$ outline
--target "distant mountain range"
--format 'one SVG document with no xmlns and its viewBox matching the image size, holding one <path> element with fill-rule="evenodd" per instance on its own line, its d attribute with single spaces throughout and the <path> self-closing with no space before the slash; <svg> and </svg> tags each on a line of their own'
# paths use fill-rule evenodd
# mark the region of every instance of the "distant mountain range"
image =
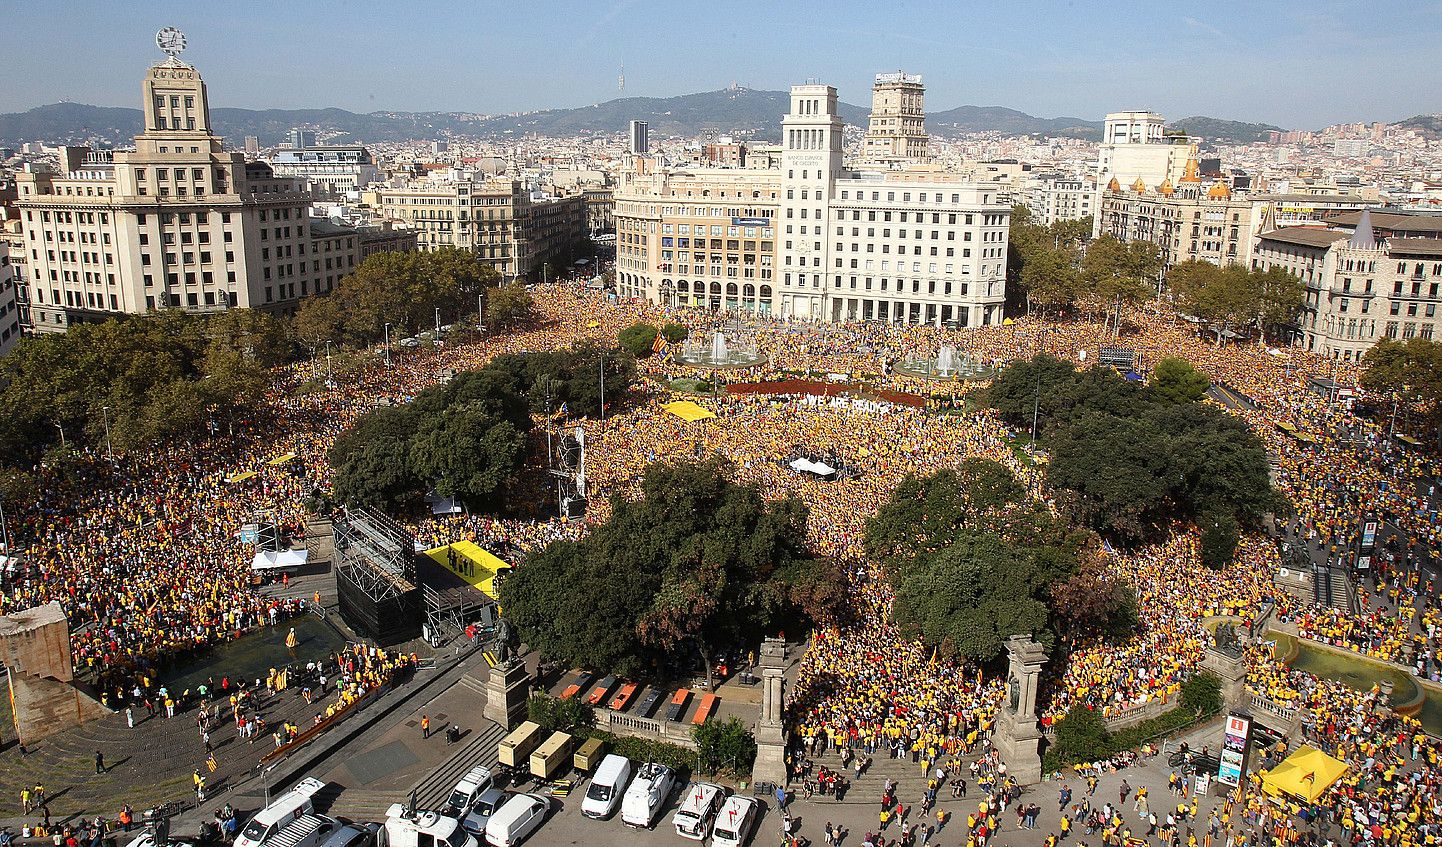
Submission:
<svg viewBox="0 0 1442 847">
<path fill-rule="evenodd" d="M 1442 114 L 1425 114 L 1415 116 L 1399 122 L 1399 126 L 1420 131 L 1424 136 L 1430 139 L 1437 139 L 1442 138 Z"/>
<path fill-rule="evenodd" d="M 263 146 L 276 145 L 292 127 L 314 129 L 331 143 L 535 135 L 564 136 L 623 133 L 630 120 L 647 120 L 653 136 L 694 136 L 708 131 L 764 140 L 779 140 L 779 122 L 789 105 L 788 92 L 734 88 L 665 98 L 628 97 L 579 108 L 548 110 L 504 116 L 481 116 L 452 112 L 380 112 L 360 114 L 337 108 L 296 110 L 212 108 L 214 129 L 238 149 L 246 136 L 257 136 Z M 103 142 L 122 146 L 142 130 L 141 110 L 58 102 L 19 113 L 0 114 L 0 144 L 15 145 L 24 142 L 70 143 Z M 1101 122 L 1072 117 L 1041 118 L 1000 106 L 963 106 L 927 115 L 928 131 L 944 137 L 978 132 L 1100 138 Z M 1172 124 L 1211 141 L 1251 141 L 1278 127 L 1193 116 Z M 869 108 L 841 102 L 838 113 L 849 124 L 865 127 Z"/>
<path fill-rule="evenodd" d="M 1219 141 L 1225 143 L 1247 143 L 1266 140 L 1269 132 L 1276 131 L 1284 131 L 1281 127 L 1260 123 L 1249 123 L 1199 116 L 1191 116 L 1168 124 L 1169 128 L 1185 130 L 1189 135 L 1204 141 Z"/>
</svg>

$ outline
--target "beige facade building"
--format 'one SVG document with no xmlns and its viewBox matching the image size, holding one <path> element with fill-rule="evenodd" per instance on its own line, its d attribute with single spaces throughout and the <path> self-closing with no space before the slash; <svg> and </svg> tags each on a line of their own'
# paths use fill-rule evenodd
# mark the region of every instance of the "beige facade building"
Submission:
<svg viewBox="0 0 1442 847">
<path fill-rule="evenodd" d="M 1244 197 L 1234 197 L 1232 189 L 1223 181 L 1204 184 L 1198 174 L 1198 160 L 1190 159 L 1177 185 L 1165 179 L 1159 185 L 1149 186 L 1140 178 L 1123 188 L 1114 177 L 1103 191 L 1097 226 L 1100 235 L 1110 235 L 1124 242 L 1144 241 L 1158 245 L 1165 267 L 1189 260 L 1207 261 L 1218 265 L 1249 264 L 1252 238 L 1253 204 Z"/>
<path fill-rule="evenodd" d="M 1146 186 L 1159 186 L 1165 182 L 1178 187 L 1186 173 L 1187 163 L 1196 160 L 1197 145 L 1183 134 L 1168 134 L 1165 129 L 1165 119 L 1160 115 L 1147 110 L 1109 113 L 1104 120 L 1103 140 L 1099 146 L 1094 185 L 1099 195 L 1092 204 L 1095 236 L 1103 233 L 1104 191 L 1114 182 L 1121 186 L 1131 186 L 1139 181 Z"/>
<path fill-rule="evenodd" d="M 201 312 L 242 306 L 292 312 L 301 298 L 327 289 L 310 253 L 309 198 L 294 180 L 276 178 L 268 166 L 224 150 L 220 138 L 212 133 L 205 85 L 196 69 L 173 57 L 150 69 L 143 83 L 144 131 L 135 139 L 136 150 L 109 154 L 76 147 L 62 150 L 60 172 L 26 172 L 18 175 L 20 212 L 29 274 L 31 316 L 35 332 L 62 331 L 73 322 L 172 307 Z"/>
<path fill-rule="evenodd" d="M 781 188 L 779 171 L 713 168 L 663 169 L 653 159 L 637 157 L 623 172 L 615 192 L 617 294 L 671 305 L 772 315 L 776 250 L 774 223 Z"/>
<path fill-rule="evenodd" d="M 447 247 L 470 250 L 505 277 L 523 277 L 541 274 L 542 264 L 568 258 L 571 251 L 588 237 L 587 199 L 581 194 L 554 199 L 534 199 L 521 181 L 504 178 L 477 181 L 462 175 L 451 177 L 434 177 L 397 188 L 380 189 L 377 202 L 385 219 L 417 231 L 419 249 L 432 251 Z"/>
<path fill-rule="evenodd" d="M 0 241 L 0 357 L 9 352 L 21 334 L 21 323 L 18 302 L 18 287 L 10 259 L 8 246 Z"/>
<path fill-rule="evenodd" d="M 996 185 L 978 184 L 923 164 L 877 171 L 845 170 L 842 159 L 842 127 L 835 88 L 824 85 L 793 86 L 790 111 L 782 120 L 783 143 L 776 168 L 712 169 L 660 169 L 653 159 L 636 157 L 627 166 L 616 189 L 618 291 L 623 295 L 679 305 L 753 312 L 791 319 L 974 326 L 1000 322 L 1005 294 L 1005 264 L 1010 212 Z"/>
<path fill-rule="evenodd" d="M 1378 339 L 1442 338 L 1438 312 L 1442 305 L 1442 217 L 1382 213 L 1365 210 L 1334 216 L 1323 226 L 1293 226 L 1267 230 L 1259 235 L 1251 266 L 1264 270 L 1279 266 L 1299 276 L 1307 290 L 1298 341 L 1303 348 L 1346 361 L 1358 361 Z"/>
<path fill-rule="evenodd" d="M 928 156 L 929 139 L 925 130 L 924 89 L 921 76 L 898 72 L 876 75 L 873 90 L 872 108 L 862 148 L 862 160 L 866 164 L 889 165 L 911 161 L 925 161 Z"/>
</svg>

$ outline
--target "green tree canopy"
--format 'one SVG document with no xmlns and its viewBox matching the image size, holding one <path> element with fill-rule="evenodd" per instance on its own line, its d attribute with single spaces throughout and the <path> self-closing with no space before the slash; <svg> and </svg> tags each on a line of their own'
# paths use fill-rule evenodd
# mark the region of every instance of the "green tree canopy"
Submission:
<svg viewBox="0 0 1442 847">
<path fill-rule="evenodd" d="M 659 332 L 655 326 L 642 322 L 638 322 L 618 332 L 619 345 L 637 359 L 649 357 L 653 352 L 653 346 Z"/>
<path fill-rule="evenodd" d="M 268 367 L 287 359 L 292 351 L 282 325 L 272 316 L 244 309 L 205 317 L 168 309 L 157 313 L 74 325 L 67 333 L 21 339 L 7 356 L 0 358 L 0 398 L 8 409 L 0 418 L 0 463 L 30 467 L 44 451 L 60 442 L 62 428 L 67 444 L 105 448 L 107 427 L 114 450 L 141 448 L 166 440 L 203 438 L 215 426 L 223 429 L 236 415 L 254 415 L 270 382 Z"/>
<path fill-rule="evenodd" d="M 347 505 L 370 505 L 394 510 L 412 502 L 432 487 L 441 495 L 458 498 L 474 508 L 493 508 L 520 468 L 526 449 L 525 433 L 533 426 L 525 399 L 517 393 L 512 378 L 506 372 L 485 370 L 460 374 L 446 384 L 427 388 L 410 403 L 397 407 L 382 407 L 363 415 L 333 443 L 328 459 L 336 470 L 334 497 Z"/>
<path fill-rule="evenodd" d="M 486 305 L 486 320 L 494 327 L 511 327 L 528 324 L 535 318 L 535 302 L 530 290 L 521 282 L 512 282 L 510 284 L 489 290 Z"/>
<path fill-rule="evenodd" d="M 1130 630 L 1135 624 L 1135 602 L 1129 586 L 1109 583 L 1093 605 L 1082 608 L 1083 599 L 1054 591 L 1078 573 L 1079 563 L 1091 555 L 1096 536 L 1067 527 L 1040 504 L 1028 501 L 1023 488 L 1005 467 L 991 460 L 968 459 L 958 468 L 904 479 L 866 527 L 867 554 L 882 561 L 896 594 L 894 617 L 904 633 L 936 647 L 941 654 L 985 663 L 1000 657 L 1005 639 L 1013 634 L 1034 634 L 1049 642 L 1059 634 L 1073 640 L 1091 635 Z"/>
<path fill-rule="evenodd" d="M 1184 358 L 1168 356 L 1158 361 L 1150 377 L 1150 384 L 1155 396 L 1168 402 L 1177 403 L 1186 403 L 1200 401 L 1210 387 L 1210 379 Z"/>
<path fill-rule="evenodd" d="M 1305 289 L 1295 275 L 1282 268 L 1272 268 L 1266 271 L 1250 270 L 1243 266 L 1234 264 L 1223 267 L 1204 261 L 1186 261 L 1173 266 L 1167 273 L 1167 283 L 1182 311 L 1199 319 L 1214 332 L 1218 346 L 1224 342 L 1227 332 L 1254 326 L 1260 331 L 1293 324 L 1303 303 Z"/>
<path fill-rule="evenodd" d="M 527 397 L 534 412 L 545 412 L 549 403 L 553 410 L 565 406 L 571 416 L 598 417 L 601 412 L 602 389 L 608 410 L 617 404 L 637 379 L 635 357 L 620 348 L 604 348 L 592 342 L 584 342 L 565 350 L 501 355 L 493 359 L 485 370 L 506 373 L 519 392 Z M 549 388 L 551 397 L 545 396 Z"/>
<path fill-rule="evenodd" d="M 765 502 L 756 487 L 731 482 L 732 467 L 715 457 L 703 463 L 654 464 L 646 470 L 640 500 L 612 499 L 612 515 L 582 540 L 557 542 L 529 555 L 502 587 L 502 604 L 524 640 L 551 660 L 636 677 L 691 670 L 704 663 L 708 674 L 719 649 L 751 645 L 799 613 L 803 604 L 793 589 L 799 575 L 827 564 L 811 558 L 802 545 L 807 509 L 797 500 Z"/>
<path fill-rule="evenodd" d="M 296 335 L 312 345 L 327 340 L 365 346 L 384 338 L 384 324 L 391 324 L 392 340 L 421 331 L 434 323 L 436 309 L 440 309 L 442 322 L 452 322 L 472 310 L 478 297 L 489 293 L 500 275 L 473 252 L 451 248 L 428 252 L 384 252 L 371 255 L 325 296 L 306 299 L 294 320 Z"/>
<path fill-rule="evenodd" d="M 1139 541 L 1175 518 L 1195 520 L 1204 512 L 1223 511 L 1239 521 L 1250 522 L 1275 505 L 1264 447 L 1245 422 L 1205 403 L 1185 397 L 1196 392 L 1195 378 L 1189 391 L 1177 390 L 1172 378 L 1184 370 L 1176 364 L 1159 365 L 1156 385 L 1149 387 L 1125 380 L 1109 368 L 1097 366 L 1078 373 L 1052 357 L 1041 356 L 1006 367 L 986 393 L 989 402 L 1006 422 L 1023 430 L 1030 427 L 1034 402 L 1051 458 L 1046 467 L 1048 482 L 1066 492 L 1065 506 L 1090 527 L 1114 535 L 1117 542 Z"/>
</svg>

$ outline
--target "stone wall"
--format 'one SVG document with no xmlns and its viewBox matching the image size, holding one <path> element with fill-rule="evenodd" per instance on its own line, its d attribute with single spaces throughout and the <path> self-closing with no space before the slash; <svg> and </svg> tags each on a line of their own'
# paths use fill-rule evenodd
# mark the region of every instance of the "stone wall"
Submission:
<svg viewBox="0 0 1442 847">
<path fill-rule="evenodd" d="M 696 750 L 696 743 L 691 735 L 691 724 L 631 716 L 604 708 L 596 708 L 594 711 L 596 728 L 620 736 L 633 737 L 665 742 Z"/>
</svg>

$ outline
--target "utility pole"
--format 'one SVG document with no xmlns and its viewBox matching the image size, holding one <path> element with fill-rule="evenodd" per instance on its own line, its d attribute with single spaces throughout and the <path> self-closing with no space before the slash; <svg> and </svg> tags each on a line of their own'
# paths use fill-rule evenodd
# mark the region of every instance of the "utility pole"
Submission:
<svg viewBox="0 0 1442 847">
<path fill-rule="evenodd" d="M 384 324 L 385 361 L 388 368 L 392 367 L 390 337 L 390 330 L 391 324 L 388 322 Z"/>
<path fill-rule="evenodd" d="M 332 379 L 331 352 L 331 341 L 327 340 L 325 341 L 326 349 L 327 373 L 327 380 L 329 383 Z"/>
</svg>

